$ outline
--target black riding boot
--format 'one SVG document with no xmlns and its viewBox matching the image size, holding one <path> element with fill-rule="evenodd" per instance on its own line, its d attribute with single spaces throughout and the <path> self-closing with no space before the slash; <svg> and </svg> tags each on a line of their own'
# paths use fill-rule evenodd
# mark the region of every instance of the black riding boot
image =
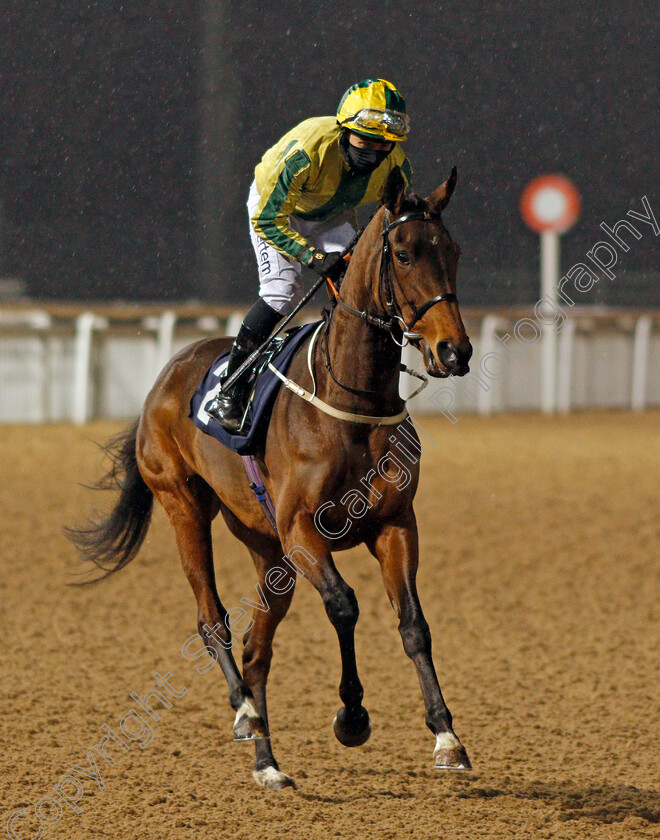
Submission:
<svg viewBox="0 0 660 840">
<path fill-rule="evenodd" d="M 268 337 L 282 316 L 260 298 L 246 316 L 232 347 L 227 369 L 222 379 L 223 383 L 235 372 L 254 350 L 258 348 Z M 221 390 L 205 410 L 229 432 L 235 433 L 240 430 L 250 392 L 251 384 L 248 370 L 226 392 Z M 247 424 L 243 427 L 243 432 L 247 432 Z"/>
</svg>

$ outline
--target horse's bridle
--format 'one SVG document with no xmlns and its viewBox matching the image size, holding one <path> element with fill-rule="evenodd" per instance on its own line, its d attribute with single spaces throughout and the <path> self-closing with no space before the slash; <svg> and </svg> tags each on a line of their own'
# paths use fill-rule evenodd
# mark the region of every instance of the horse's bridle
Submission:
<svg viewBox="0 0 660 840">
<path fill-rule="evenodd" d="M 410 212 L 388 223 L 388 212 L 387 207 L 384 212 L 382 233 L 383 241 L 379 274 L 378 298 L 381 306 L 389 318 L 383 318 L 363 310 L 358 310 L 345 303 L 338 295 L 334 296 L 337 304 L 346 311 L 360 318 L 371 325 L 390 332 L 396 327 L 400 328 L 405 340 L 419 340 L 423 336 L 413 332 L 413 327 L 432 307 L 441 302 L 457 302 L 457 296 L 451 292 L 439 294 L 416 309 L 407 299 L 406 302 L 413 308 L 412 319 L 409 325 L 405 320 L 395 294 L 390 271 L 392 258 L 389 234 L 396 227 L 409 221 L 441 221 L 441 214 L 426 210 Z"/>
<path fill-rule="evenodd" d="M 401 323 L 404 340 L 419 340 L 423 336 L 413 332 L 413 327 L 432 307 L 441 302 L 457 302 L 457 297 L 453 292 L 442 293 L 427 301 L 421 306 L 416 308 L 406 299 L 407 303 L 413 308 L 412 319 L 408 325 L 405 320 L 395 295 L 390 272 L 392 258 L 389 237 L 389 233 L 395 228 L 404 223 L 411 221 L 441 221 L 441 214 L 428 211 L 421 211 L 411 212 L 396 219 L 388 224 L 388 212 L 386 207 L 383 217 L 383 227 L 382 232 L 383 242 L 379 278 L 379 301 L 387 313 L 393 313 L 390 321 L 392 326 L 397 322 Z M 386 297 L 383 302 L 383 289 Z"/>
<path fill-rule="evenodd" d="M 435 305 L 442 302 L 457 302 L 457 294 L 450 292 L 442 293 L 432 298 L 419 307 L 415 307 L 406 299 L 407 303 L 413 308 L 412 319 L 409 324 L 405 320 L 403 313 L 395 294 L 390 271 L 392 258 L 389 234 L 392 230 L 402 224 L 413 221 L 441 221 L 441 214 L 427 210 L 409 212 L 388 223 L 388 211 L 385 207 L 383 218 L 381 262 L 379 272 L 378 299 L 381 306 L 389 318 L 384 318 L 353 307 L 343 301 L 338 294 L 334 294 L 334 302 L 347 312 L 378 328 L 388 331 L 394 342 L 403 346 L 403 341 L 398 342 L 393 331 L 397 326 L 402 332 L 403 340 L 421 340 L 423 336 L 412 331 L 415 324 Z M 344 389 L 355 394 L 373 395 L 377 392 L 353 388 L 343 383 L 335 376 L 331 366 L 328 342 L 330 319 L 328 316 L 324 336 L 324 345 L 326 361 L 326 367 L 334 381 Z"/>
</svg>

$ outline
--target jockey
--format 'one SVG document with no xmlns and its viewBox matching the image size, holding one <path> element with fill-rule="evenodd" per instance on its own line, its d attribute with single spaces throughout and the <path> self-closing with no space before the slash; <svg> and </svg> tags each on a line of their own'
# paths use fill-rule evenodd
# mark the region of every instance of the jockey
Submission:
<svg viewBox="0 0 660 840">
<path fill-rule="evenodd" d="M 234 342 L 224 379 L 232 375 L 251 353 L 266 340 L 280 320 L 291 312 L 304 293 L 300 282 L 302 266 L 307 266 L 323 277 L 337 280 L 346 264 L 340 254 L 354 236 L 357 225 L 357 207 L 380 200 L 387 177 L 394 167 L 400 167 L 409 188 L 413 172 L 400 143 L 407 139 L 409 124 L 404 99 L 394 85 L 384 79 L 367 79 L 350 87 L 341 99 L 336 116 L 310 118 L 300 123 L 264 154 L 256 168 L 247 203 L 251 226 L 250 235 L 258 266 L 260 287 L 259 298 L 246 315 Z M 226 392 L 221 391 L 205 410 L 233 433 L 239 430 L 249 395 L 249 375 L 245 374 Z"/>
</svg>

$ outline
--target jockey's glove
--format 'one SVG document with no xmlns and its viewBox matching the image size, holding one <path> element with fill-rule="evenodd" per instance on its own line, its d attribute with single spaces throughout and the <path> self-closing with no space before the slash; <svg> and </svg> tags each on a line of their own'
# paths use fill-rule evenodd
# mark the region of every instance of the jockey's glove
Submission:
<svg viewBox="0 0 660 840">
<path fill-rule="evenodd" d="M 327 253 L 320 250 L 315 250 L 307 265 L 322 277 L 329 278 L 334 281 L 338 279 L 341 275 L 346 266 L 342 253 L 334 251 Z"/>
</svg>

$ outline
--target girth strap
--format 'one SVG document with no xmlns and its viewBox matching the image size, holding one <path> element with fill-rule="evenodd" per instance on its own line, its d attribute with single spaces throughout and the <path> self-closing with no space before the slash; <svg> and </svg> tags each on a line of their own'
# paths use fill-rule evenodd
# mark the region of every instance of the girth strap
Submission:
<svg viewBox="0 0 660 840">
<path fill-rule="evenodd" d="M 253 491 L 261 507 L 265 517 L 275 532 L 277 534 L 276 515 L 274 505 L 265 486 L 260 471 L 253 456 L 241 456 L 251 490 Z"/>
</svg>

